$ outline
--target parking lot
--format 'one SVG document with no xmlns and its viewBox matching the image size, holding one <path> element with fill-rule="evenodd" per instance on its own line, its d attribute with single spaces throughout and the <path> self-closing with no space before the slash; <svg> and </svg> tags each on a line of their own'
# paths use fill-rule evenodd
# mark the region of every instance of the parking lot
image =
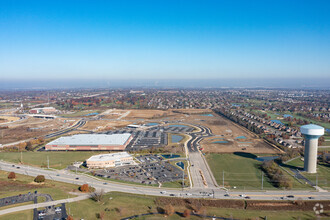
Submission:
<svg viewBox="0 0 330 220">
<path fill-rule="evenodd" d="M 30 192 L 26 194 L 20 194 L 16 196 L 7 197 L 3 198 L 0 199 L 0 207 L 2 207 L 15 204 L 27 202 L 34 201 L 35 199 L 38 195 L 35 193 L 30 193 Z"/>
<path fill-rule="evenodd" d="M 135 158 L 141 163 L 137 164 L 139 165 L 118 167 L 95 171 L 95 175 L 100 177 L 119 180 L 139 183 L 149 185 L 157 184 L 166 182 L 170 182 L 180 180 L 185 176 L 183 170 L 163 160 L 165 159 L 159 155 L 144 155 Z"/>
<path fill-rule="evenodd" d="M 34 220 L 63 220 L 67 218 L 67 215 L 65 205 L 66 204 L 62 203 L 61 206 L 54 207 L 56 206 L 50 206 L 45 208 L 41 210 L 34 209 Z"/>
<path fill-rule="evenodd" d="M 22 203 L 29 202 L 34 202 L 36 205 L 38 202 L 38 197 L 43 197 L 45 198 L 45 202 L 52 201 L 52 197 L 48 194 L 41 194 L 36 191 L 34 192 L 30 192 L 26 194 L 20 194 L 16 196 L 12 196 L 3 198 L 0 199 L 0 207 Z M 66 211 L 65 204 L 63 204 L 59 207 L 50 206 L 40 210 L 34 209 L 34 215 L 33 219 L 36 220 L 42 219 L 47 220 L 62 219 L 66 219 L 67 215 Z"/>
<path fill-rule="evenodd" d="M 142 130 L 135 130 L 127 128 L 125 129 L 118 130 L 114 131 L 110 131 L 106 133 L 109 134 L 116 134 L 131 133 L 133 138 L 131 142 L 127 145 L 126 150 L 133 151 L 140 150 L 140 149 L 156 147 L 161 147 L 167 145 L 167 133 L 163 132 L 162 130 L 158 128 L 154 129 Z"/>
</svg>

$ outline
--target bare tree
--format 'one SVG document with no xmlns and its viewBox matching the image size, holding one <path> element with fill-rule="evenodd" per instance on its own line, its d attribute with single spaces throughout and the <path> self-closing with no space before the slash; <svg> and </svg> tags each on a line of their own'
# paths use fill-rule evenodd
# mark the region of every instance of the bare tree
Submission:
<svg viewBox="0 0 330 220">
<path fill-rule="evenodd" d="M 93 200 L 97 202 L 99 202 L 103 200 L 104 194 L 104 190 L 102 189 L 103 190 L 93 192 L 92 194 L 91 192 L 91 196 L 92 200 Z"/>
</svg>

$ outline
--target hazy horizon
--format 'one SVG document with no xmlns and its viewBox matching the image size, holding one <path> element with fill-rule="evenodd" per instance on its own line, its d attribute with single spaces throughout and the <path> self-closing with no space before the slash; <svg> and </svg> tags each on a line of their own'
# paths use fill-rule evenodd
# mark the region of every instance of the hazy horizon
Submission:
<svg viewBox="0 0 330 220">
<path fill-rule="evenodd" d="M 83 80 L 79 79 L 36 80 L 0 80 L 0 90 L 25 90 L 32 89 L 30 90 L 60 89 L 95 88 L 95 89 L 102 88 L 158 88 L 162 89 L 167 88 L 187 88 L 191 89 L 206 88 L 262 88 L 277 89 L 275 88 L 284 89 L 330 89 L 330 79 L 301 78 L 295 79 L 296 78 L 282 79 L 260 79 L 243 78 L 239 79 L 162 79 L 164 80 L 156 79 L 113 79 L 115 80 L 107 79 L 93 79 L 95 80 L 87 79 Z"/>
</svg>

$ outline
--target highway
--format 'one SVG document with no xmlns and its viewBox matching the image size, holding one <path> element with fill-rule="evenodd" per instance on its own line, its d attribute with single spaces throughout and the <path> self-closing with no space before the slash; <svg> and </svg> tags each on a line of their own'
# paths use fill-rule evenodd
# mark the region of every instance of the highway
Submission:
<svg viewBox="0 0 330 220">
<path fill-rule="evenodd" d="M 243 199 L 238 195 L 242 195 L 248 196 L 252 199 L 263 200 L 284 200 L 280 197 L 285 197 L 285 199 L 294 200 L 298 198 L 305 200 L 311 200 L 307 197 L 312 197 L 316 200 L 330 200 L 330 194 L 327 192 L 292 191 L 264 191 L 256 192 L 242 191 L 228 192 L 229 196 L 225 196 L 226 191 L 218 188 L 213 189 L 209 188 L 199 189 L 195 188 L 189 189 L 176 189 L 141 186 L 130 184 L 125 184 L 101 180 L 93 177 L 80 174 L 76 174 L 69 171 L 57 170 L 56 171 L 23 165 L 19 165 L 11 163 L 0 161 L 0 169 L 5 171 L 18 173 L 30 176 L 44 175 L 46 179 L 50 179 L 56 181 L 69 183 L 77 185 L 88 184 L 94 187 L 98 190 L 103 190 L 106 192 L 113 191 L 156 196 L 172 196 L 188 198 L 205 198 L 228 199 Z M 287 195 L 293 195 L 295 198 L 286 198 Z M 166 190 L 166 193 L 162 194 L 160 193 Z M 21 167 L 18 170 L 17 166 Z"/>
<path fill-rule="evenodd" d="M 59 131 L 46 135 L 45 134 L 45 138 L 50 138 L 59 136 L 65 134 L 74 130 L 85 125 L 86 123 L 86 121 L 82 119 L 77 122 L 77 123 L 70 127 L 63 130 Z"/>
</svg>

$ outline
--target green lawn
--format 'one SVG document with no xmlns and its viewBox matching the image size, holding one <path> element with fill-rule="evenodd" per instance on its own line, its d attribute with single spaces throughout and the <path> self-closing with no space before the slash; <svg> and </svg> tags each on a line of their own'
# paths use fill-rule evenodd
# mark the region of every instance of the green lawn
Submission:
<svg viewBox="0 0 330 220">
<path fill-rule="evenodd" d="M 75 197 L 71 194 L 69 192 L 77 191 L 78 186 L 66 183 L 59 182 L 46 179 L 45 184 L 37 184 L 33 182 L 34 178 L 26 175 L 16 174 L 16 180 L 8 180 L 7 176 L 9 172 L 0 171 L 0 198 L 22 194 L 25 194 L 29 192 L 34 193 L 32 192 L 37 191 L 40 193 L 50 194 L 54 200 L 63 199 L 70 197 Z M 10 208 L 9 207 L 2 207 L 2 209 Z M 22 205 L 28 204 L 27 202 Z"/>
<path fill-rule="evenodd" d="M 317 174 L 309 174 L 305 172 L 302 172 L 302 176 L 303 175 L 311 181 L 315 183 L 318 182 L 318 186 L 319 186 L 326 189 L 330 189 L 330 168 L 325 165 L 326 164 L 319 163 L 317 166 Z M 299 168 L 303 168 L 304 166 L 304 162 L 298 158 L 294 160 L 287 163 L 287 165 L 291 165 Z"/>
<path fill-rule="evenodd" d="M 0 216 L 0 220 L 13 220 L 11 219 L 18 220 L 33 220 L 33 209 L 29 210 L 27 210 L 14 213 L 3 215 Z"/>
<path fill-rule="evenodd" d="M 157 211 L 157 206 L 154 201 L 156 197 L 114 192 L 105 195 L 103 201 L 99 203 L 97 203 L 91 200 L 84 200 L 79 202 L 67 204 L 67 211 L 70 207 L 70 213 L 76 219 L 96 219 L 98 214 L 104 212 L 105 216 L 105 219 L 120 219 L 134 215 Z M 281 220 L 294 219 L 311 219 L 315 217 L 314 212 L 292 211 L 264 211 L 256 210 L 228 209 L 206 207 L 206 214 L 211 216 L 215 215 L 229 218 L 231 217 L 237 219 L 257 219 L 257 217 L 263 217 L 267 216 L 268 219 L 277 219 Z M 175 214 L 169 217 L 165 217 L 162 215 L 157 215 L 135 218 L 138 219 L 169 219 L 173 220 L 178 219 L 185 219 L 180 216 Z M 180 206 L 174 206 L 175 211 L 182 212 L 188 208 Z M 202 219 L 199 217 L 191 216 L 190 219 Z"/>
<path fill-rule="evenodd" d="M 261 190 L 262 182 L 262 173 L 259 168 L 260 162 L 252 158 L 248 158 L 250 154 L 245 154 L 245 157 L 233 154 L 207 154 L 206 158 L 217 182 L 222 187 L 223 177 L 223 170 L 224 172 L 224 178 L 225 186 L 232 189 L 235 187 L 239 190 L 245 189 L 254 190 Z M 263 190 L 273 190 L 278 189 L 269 182 L 268 178 L 264 174 L 263 183 Z M 304 189 L 309 186 L 306 186 L 301 184 L 289 175 L 286 173 L 283 174 L 293 181 L 293 189 Z"/>
<path fill-rule="evenodd" d="M 34 193 L 32 192 L 37 191 L 40 193 L 50 194 L 54 200 L 64 199 L 70 197 L 75 197 L 71 194 L 68 193 L 77 190 L 77 186 L 75 185 L 59 182 L 48 180 L 46 179 L 45 183 L 40 185 L 33 183 L 34 177 L 27 176 L 19 174 L 16 174 L 16 180 L 8 180 L 7 175 L 8 177 L 8 172 L 0 171 L 0 198 L 22 194 L 25 194 L 29 192 Z M 17 220 L 33 220 L 33 209 L 10 214 L 0 216 L 0 220 L 14 219 Z M 0 210 L 14 207 L 24 205 L 33 204 L 33 202 L 28 202 L 7 206 L 1 207 Z M 45 199 L 42 197 L 38 198 L 39 203 Z"/>
<path fill-rule="evenodd" d="M 80 201 L 66 204 L 67 209 L 67 213 L 75 219 L 98 219 L 100 213 L 104 213 L 104 219 L 120 219 L 131 216 L 141 214 L 152 212 L 157 212 L 158 207 L 155 203 L 156 197 L 116 192 L 112 192 L 107 194 L 105 194 L 101 202 L 96 202 L 90 199 Z M 297 219 L 306 220 L 315 218 L 315 214 L 311 211 L 308 212 L 304 211 L 271 211 L 251 210 L 235 209 L 225 208 L 205 207 L 205 214 L 212 216 L 214 216 L 238 219 L 263 219 L 266 215 L 268 219 L 273 219 L 284 220 Z M 33 213 L 32 210 L 5 215 L 0 217 L 0 220 L 15 219 L 15 220 L 32 219 Z M 171 219 L 169 220 L 183 219 L 180 215 L 174 214 L 168 217 L 159 214 L 150 216 L 135 218 L 138 219 Z M 182 213 L 187 207 L 175 205 L 174 210 Z M 191 216 L 190 219 L 202 219 L 199 217 Z"/>
<path fill-rule="evenodd" d="M 90 151 L 86 152 L 76 151 L 70 151 L 66 152 L 64 151 L 60 151 L 56 152 L 52 151 L 53 152 L 22 152 L 23 164 L 31 165 L 41 167 L 41 166 L 46 167 L 47 165 L 47 155 L 49 158 L 49 162 L 50 168 L 61 169 L 65 168 L 69 165 L 76 161 L 84 161 L 90 157 L 90 156 L 102 153 L 108 153 L 106 152 L 96 152 Z M 21 152 L 0 152 L 0 160 L 2 160 L 15 163 L 19 163 L 21 159 Z"/>
</svg>

